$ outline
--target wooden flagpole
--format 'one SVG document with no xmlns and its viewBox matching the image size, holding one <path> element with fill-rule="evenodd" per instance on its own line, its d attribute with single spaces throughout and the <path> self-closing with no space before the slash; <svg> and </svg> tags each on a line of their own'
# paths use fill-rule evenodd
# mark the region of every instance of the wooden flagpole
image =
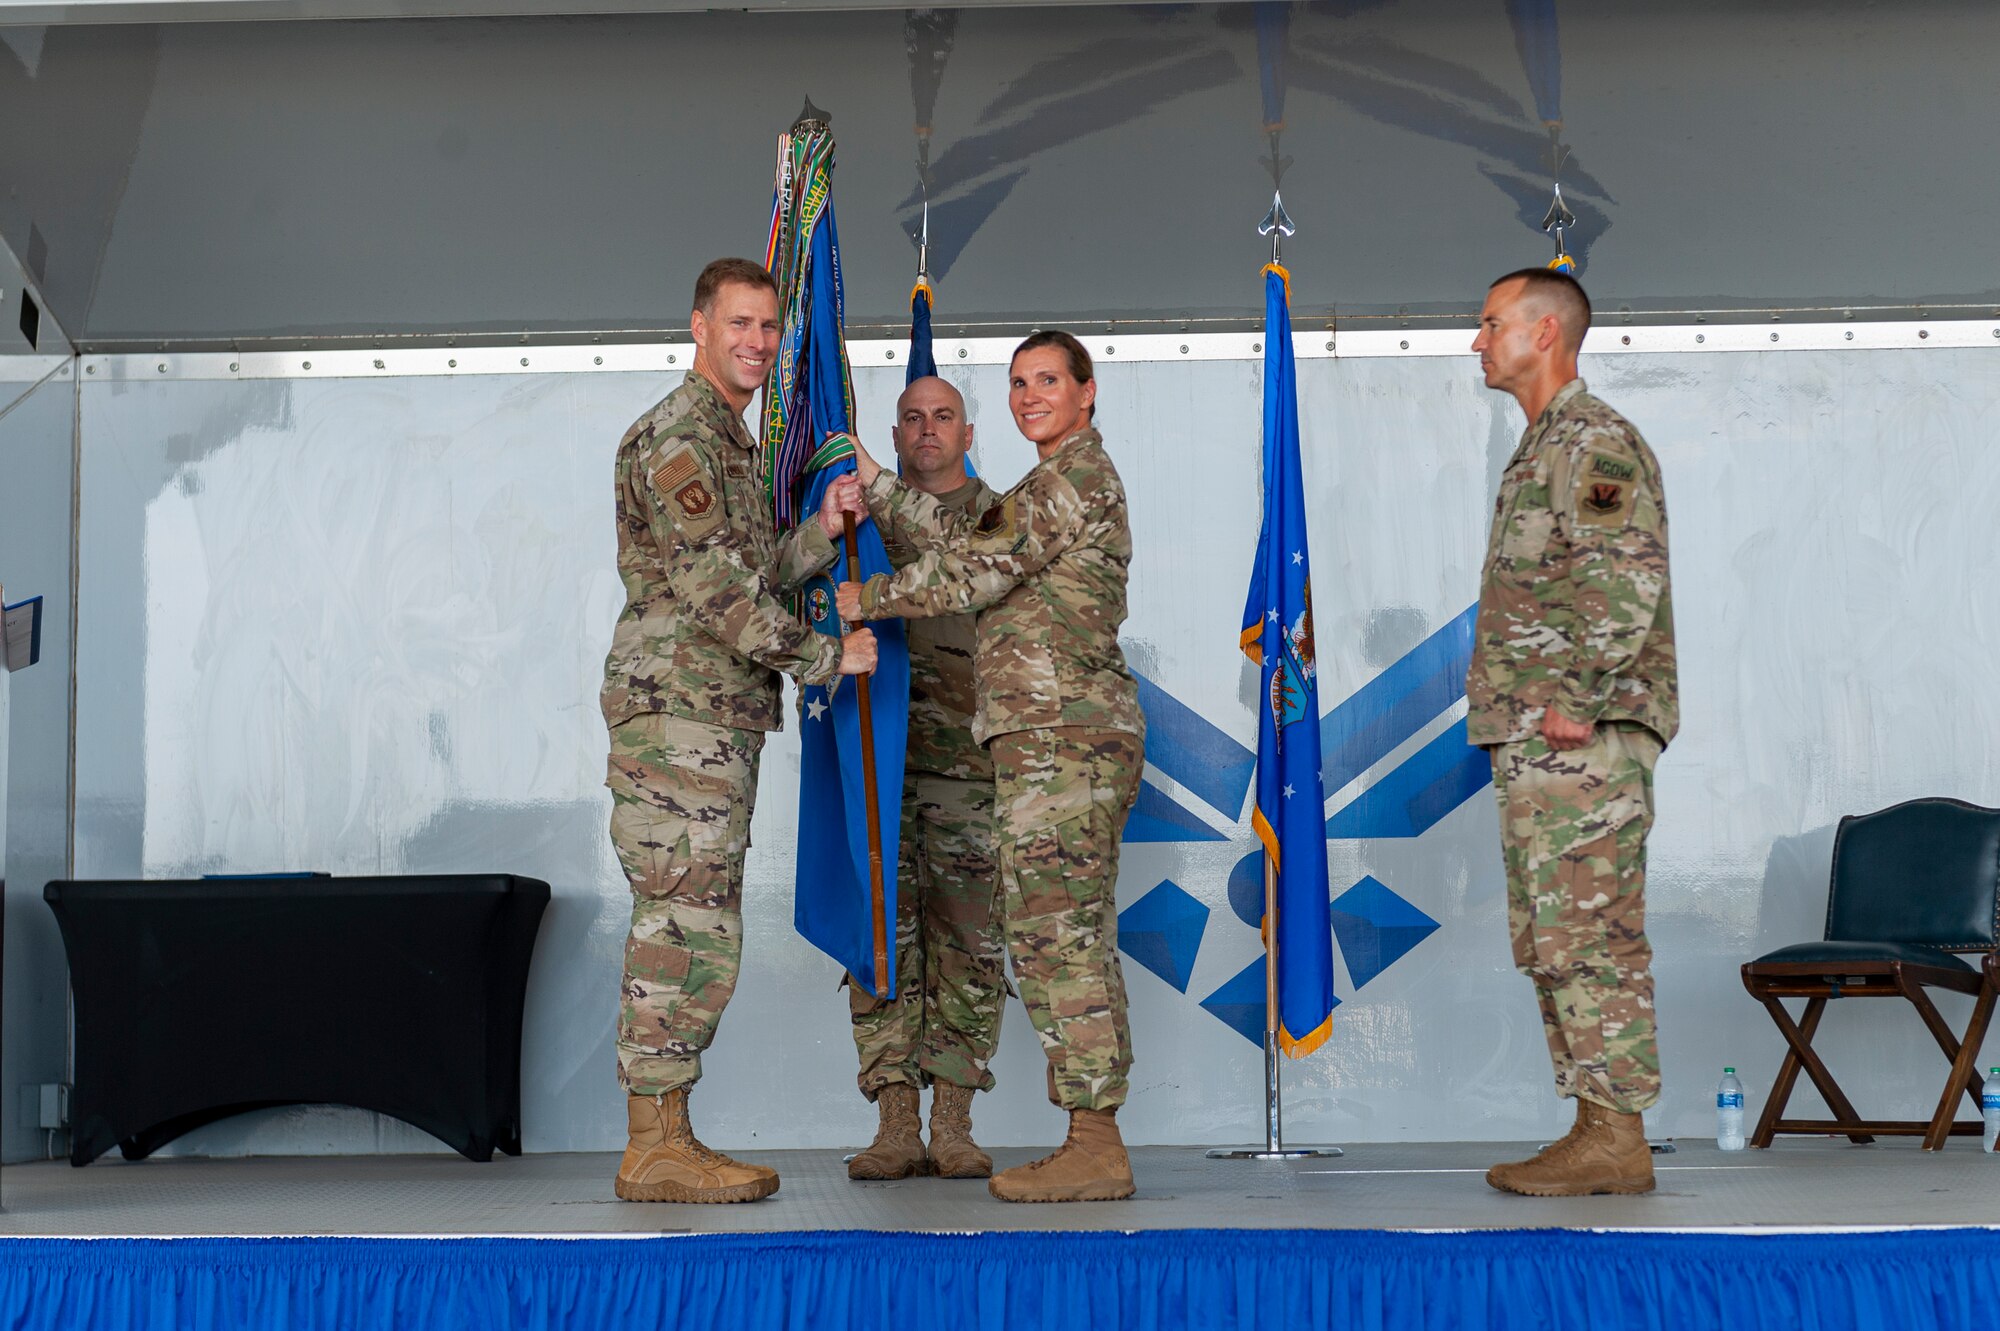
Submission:
<svg viewBox="0 0 2000 1331">
<path fill-rule="evenodd" d="M 861 737 L 861 752 L 869 858 L 876 989 L 877 997 L 888 997 L 889 955 L 889 932 L 886 910 L 882 840 L 879 816 L 878 786 L 873 738 L 870 678 L 866 673 L 855 676 Z M 847 581 L 861 583 L 855 518 L 851 511 L 843 514 Z"/>
</svg>

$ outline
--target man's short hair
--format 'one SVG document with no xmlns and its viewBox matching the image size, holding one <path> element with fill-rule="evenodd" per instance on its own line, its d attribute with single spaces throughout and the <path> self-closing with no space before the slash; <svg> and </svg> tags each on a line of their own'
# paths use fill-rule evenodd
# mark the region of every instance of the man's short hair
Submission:
<svg viewBox="0 0 2000 1331">
<path fill-rule="evenodd" d="M 697 277 L 692 308 L 706 315 L 711 312 L 718 292 L 725 284 L 736 283 L 769 290 L 775 298 L 778 294 L 777 284 L 765 267 L 756 261 L 740 258 L 721 258 L 708 263 Z"/>
<path fill-rule="evenodd" d="M 1511 272 L 1495 280 L 1489 289 L 1518 279 L 1525 283 L 1524 294 L 1547 302 L 1564 330 L 1575 343 L 1580 344 L 1592 321 L 1592 308 L 1588 296 L 1578 281 L 1569 274 L 1543 267 L 1530 267 Z"/>
</svg>

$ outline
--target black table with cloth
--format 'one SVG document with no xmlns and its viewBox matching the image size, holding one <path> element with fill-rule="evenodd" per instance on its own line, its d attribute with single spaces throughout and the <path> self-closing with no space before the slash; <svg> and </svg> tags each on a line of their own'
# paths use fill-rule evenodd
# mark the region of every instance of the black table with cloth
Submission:
<svg viewBox="0 0 2000 1331">
<path fill-rule="evenodd" d="M 339 1103 L 387 1114 L 428 1132 L 474 1161 L 521 1152 L 520 1041 L 528 969 L 550 886 L 540 880 L 498 874 L 389 877 L 296 877 L 50 882 L 44 892 L 65 940 L 74 997 L 75 1073 L 71 1105 L 71 1162 L 85 1165 L 115 1144 L 133 1160 L 203 1124 L 253 1109 L 298 1103 Z"/>
</svg>

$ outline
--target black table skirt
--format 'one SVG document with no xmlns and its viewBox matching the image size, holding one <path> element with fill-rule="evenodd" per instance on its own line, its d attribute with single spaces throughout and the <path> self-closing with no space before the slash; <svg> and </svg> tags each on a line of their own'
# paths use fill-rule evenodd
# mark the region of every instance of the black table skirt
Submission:
<svg viewBox="0 0 2000 1331">
<path fill-rule="evenodd" d="M 421 1128 L 475 1161 L 521 1150 L 519 1054 L 526 981 L 539 922 L 551 894 L 547 883 L 510 874 L 363 878 L 263 878 L 186 881 L 55 881 L 44 889 L 65 941 L 74 996 L 76 1065 L 72 1099 L 71 1161 L 80 1167 L 117 1144 L 128 1159 L 141 1158 L 194 1127 L 251 1109 L 298 1103 L 336 1103 L 377 1111 Z"/>
</svg>

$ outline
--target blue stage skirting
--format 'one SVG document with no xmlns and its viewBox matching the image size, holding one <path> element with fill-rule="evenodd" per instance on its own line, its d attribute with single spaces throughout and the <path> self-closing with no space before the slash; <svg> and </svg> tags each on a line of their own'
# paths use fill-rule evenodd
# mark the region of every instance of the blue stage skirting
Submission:
<svg viewBox="0 0 2000 1331">
<path fill-rule="evenodd" d="M 1493 1327 L 1668 1331 L 1700 1327 L 1798 1327 L 1816 1330 L 1962 1328 L 1989 1321 L 2000 1306 L 2000 1235 L 1976 1230 L 1770 1237 L 1526 1231 L 1434 1235 L 1327 1230 L 938 1235 L 854 1231 L 619 1240 L 466 1239 L 0 1240 L 0 1326 L 12 1331 L 135 1331 L 139 1328 L 421 1328 L 425 1331 L 500 1331 L 504 1328 L 601 1328 L 605 1331 L 801 1331 L 820 1327 L 892 1331 L 1106 1331 L 1135 1327 L 1374 1331 Z"/>
</svg>

